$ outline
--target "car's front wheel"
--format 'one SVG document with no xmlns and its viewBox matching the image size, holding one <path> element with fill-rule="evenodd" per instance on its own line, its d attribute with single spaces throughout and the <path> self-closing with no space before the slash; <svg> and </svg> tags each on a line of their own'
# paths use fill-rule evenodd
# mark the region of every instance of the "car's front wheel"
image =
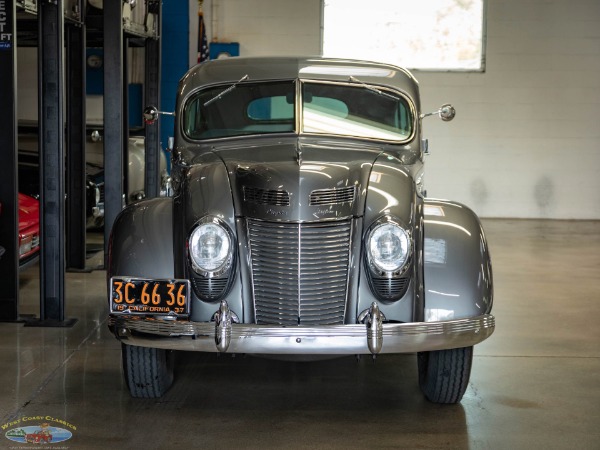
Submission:
<svg viewBox="0 0 600 450">
<path fill-rule="evenodd" d="M 466 390 L 469 381 L 472 363 L 473 347 L 468 347 L 445 350 L 417 353 L 418 362 L 419 382 L 421 390 L 428 400 L 435 403 L 440 403 L 451 404 L 460 402 Z"/>
<path fill-rule="evenodd" d="M 144 347 L 122 344 L 122 353 L 123 369 L 126 382 L 132 397 L 141 398 L 160 398 L 170 387 L 174 378 L 174 360 L 172 351 L 161 349 Z"/>
</svg>

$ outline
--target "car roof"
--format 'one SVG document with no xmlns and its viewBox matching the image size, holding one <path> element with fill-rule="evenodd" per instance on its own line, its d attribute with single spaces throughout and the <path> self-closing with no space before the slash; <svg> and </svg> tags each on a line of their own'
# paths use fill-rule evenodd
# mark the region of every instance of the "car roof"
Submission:
<svg viewBox="0 0 600 450">
<path fill-rule="evenodd" d="M 225 83 L 234 83 L 247 76 L 249 81 L 261 81 L 285 79 L 349 81 L 353 76 L 354 82 L 381 85 L 400 90 L 411 96 L 418 102 L 418 82 L 408 70 L 388 64 L 356 60 L 318 57 L 233 57 L 203 62 L 191 68 L 181 80 L 179 87 L 179 93 L 182 98 L 200 86 Z"/>
</svg>

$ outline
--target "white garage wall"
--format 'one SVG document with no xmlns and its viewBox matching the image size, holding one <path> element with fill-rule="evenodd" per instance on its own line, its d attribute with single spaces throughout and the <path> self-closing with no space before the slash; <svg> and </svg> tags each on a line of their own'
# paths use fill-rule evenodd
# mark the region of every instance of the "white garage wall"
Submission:
<svg viewBox="0 0 600 450">
<path fill-rule="evenodd" d="M 321 55 L 321 0 L 204 0 L 203 9 L 208 40 L 217 40 L 221 42 L 240 42 L 240 55 L 251 56 L 292 55 Z"/>
<path fill-rule="evenodd" d="M 426 122 L 433 154 L 428 159 L 427 184 L 429 193 L 435 196 L 447 196 L 469 204 L 482 216 L 503 217 L 600 219 L 600 122 L 598 113 L 600 105 L 600 4 L 597 0 L 511 1 L 492 1 L 488 3 L 487 26 L 487 68 L 485 74 L 417 74 L 422 86 L 423 105 L 430 108 L 444 101 L 453 101 L 458 111 L 456 120 L 448 125 L 433 121 Z"/>
<path fill-rule="evenodd" d="M 445 102 L 452 102 L 457 110 L 457 118 L 450 124 L 429 117 L 424 123 L 432 154 L 427 157 L 426 187 L 430 196 L 454 199 L 471 206 L 483 217 L 555 218 L 566 219 L 600 219 L 600 2 L 596 0 L 488 0 L 486 73 L 440 73 L 414 72 L 421 83 L 423 109 L 433 110 Z M 321 0 L 204 0 L 204 8 L 209 38 L 216 36 L 222 42 L 239 41 L 242 56 L 320 54 L 321 20 Z"/>
</svg>

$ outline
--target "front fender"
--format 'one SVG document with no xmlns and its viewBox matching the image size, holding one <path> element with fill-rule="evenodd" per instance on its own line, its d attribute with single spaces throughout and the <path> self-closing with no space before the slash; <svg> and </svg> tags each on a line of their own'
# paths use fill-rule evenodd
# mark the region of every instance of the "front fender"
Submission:
<svg viewBox="0 0 600 450">
<path fill-rule="evenodd" d="M 421 247 L 422 235 L 420 215 L 420 199 L 417 195 L 415 183 L 409 171 L 400 160 L 391 155 L 383 154 L 378 157 L 372 167 L 367 188 L 361 242 L 364 242 L 367 231 L 372 224 L 383 216 L 390 216 L 400 221 L 410 232 L 415 244 L 413 249 L 412 268 L 408 276 L 412 280 L 401 300 L 395 301 L 383 301 L 373 293 L 369 280 L 369 270 L 365 264 L 365 253 L 361 252 L 360 269 L 360 279 L 358 287 L 358 302 L 356 315 L 368 309 L 374 301 L 378 302 L 380 310 L 388 320 L 404 322 L 410 322 L 421 315 L 413 312 L 417 310 L 422 311 L 422 286 L 419 254 Z"/>
<path fill-rule="evenodd" d="M 186 278 L 191 280 L 193 287 L 198 277 L 189 266 L 187 252 L 185 244 L 191 232 L 201 218 L 208 216 L 216 217 L 221 221 L 226 224 L 235 236 L 238 243 L 244 241 L 237 226 L 232 195 L 232 190 L 226 166 L 220 158 L 214 153 L 205 153 L 195 159 L 192 166 L 185 171 L 180 190 L 179 195 L 174 198 L 174 242 L 180 243 L 175 249 L 175 278 Z M 227 297 L 232 310 L 240 317 L 246 320 L 244 304 L 242 294 L 242 286 L 239 274 L 244 265 L 238 262 L 238 267 L 233 270 Z M 218 300 L 201 300 L 197 295 L 196 290 L 192 289 L 191 317 L 192 321 L 210 321 L 212 317 L 218 308 Z"/>
<path fill-rule="evenodd" d="M 414 225 L 415 215 L 416 190 L 414 182 L 409 172 L 399 160 L 387 154 L 383 154 L 373 164 L 366 193 L 366 200 L 364 216 L 366 228 L 377 219 L 385 215 L 391 215 L 399 219 L 410 228 Z"/>
<path fill-rule="evenodd" d="M 475 213 L 467 207 L 458 203 L 440 200 L 424 199 L 424 247 L 425 321 L 439 321 L 479 316 L 490 312 L 493 304 L 493 284 L 491 262 L 487 243 L 481 223 Z"/>
<path fill-rule="evenodd" d="M 108 248 L 108 261 L 107 276 L 126 276 L 163 279 L 174 278 L 172 227 L 173 220 L 172 215 L 173 198 L 161 197 L 135 203 L 124 209 L 117 217 L 112 228 Z"/>
</svg>

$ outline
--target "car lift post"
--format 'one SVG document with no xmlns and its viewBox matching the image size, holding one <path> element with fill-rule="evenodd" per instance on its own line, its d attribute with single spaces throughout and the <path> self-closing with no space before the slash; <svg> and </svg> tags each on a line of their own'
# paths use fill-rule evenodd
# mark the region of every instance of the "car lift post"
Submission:
<svg viewBox="0 0 600 450">
<path fill-rule="evenodd" d="M 161 151 L 159 139 L 160 135 L 160 121 L 158 121 L 152 126 L 145 126 L 145 140 L 146 144 L 145 153 L 145 189 L 147 198 L 154 198 L 159 196 L 160 172 L 160 153 Z M 159 108 L 160 92 L 161 43 L 159 39 L 155 38 L 146 38 L 145 55 L 145 106 L 153 105 Z M 160 10 L 157 16 L 160 28 Z"/>
<path fill-rule="evenodd" d="M 18 199 L 17 150 L 17 114 L 16 41 L 16 0 L 7 0 L 0 3 L 0 80 L 0 102 L 3 112 L 0 122 L 0 192 L 1 211 L 0 216 L 0 245 L 5 249 L 0 258 L 0 321 L 14 321 L 18 320 L 19 271 L 18 266 L 19 253 L 18 238 Z"/>
<path fill-rule="evenodd" d="M 66 50 L 67 76 L 66 92 L 67 104 L 66 114 L 67 150 L 66 160 L 67 164 L 67 211 L 66 234 L 68 238 L 66 244 L 66 264 L 70 271 L 83 271 L 86 267 L 86 173 L 85 154 L 86 134 L 85 73 L 86 31 L 85 23 L 81 22 L 67 25 Z"/>
<path fill-rule="evenodd" d="M 40 320 L 27 320 L 25 326 L 54 327 L 71 327 L 77 319 L 65 319 L 65 186 L 64 171 L 65 167 L 64 150 L 64 103 L 63 99 L 64 83 L 63 51 L 64 45 L 64 23 L 63 0 L 42 1 L 38 6 L 38 54 L 39 142 L 41 177 L 41 218 L 40 299 Z"/>
<path fill-rule="evenodd" d="M 111 120 L 104 120 L 104 157 L 105 191 L 104 238 L 105 262 L 105 267 L 108 267 L 108 245 L 113 224 L 122 207 L 123 180 L 124 130 L 123 112 L 125 104 L 123 82 L 124 53 L 123 44 L 122 1 L 109 1 L 103 3 L 103 15 L 104 75 L 104 85 L 110 94 L 103 97 L 103 116 Z"/>
</svg>

